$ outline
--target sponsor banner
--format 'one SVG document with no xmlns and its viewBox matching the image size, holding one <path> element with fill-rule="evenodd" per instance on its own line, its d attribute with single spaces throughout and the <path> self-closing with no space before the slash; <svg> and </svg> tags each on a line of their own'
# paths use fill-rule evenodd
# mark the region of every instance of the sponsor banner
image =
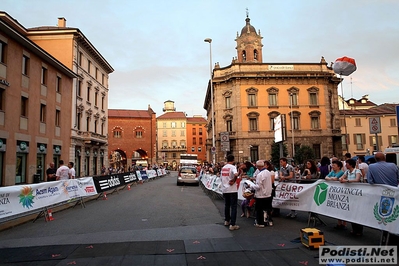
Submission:
<svg viewBox="0 0 399 266">
<path fill-rule="evenodd" d="M 276 182 L 276 195 L 273 199 L 273 207 L 278 208 L 312 212 L 339 219 L 394 233 L 399 235 L 399 188 L 386 185 L 372 185 L 365 183 L 342 183 L 334 181 L 319 180 L 310 184 Z M 206 188 L 221 194 L 220 186 L 217 186 L 219 177 L 204 174 L 201 180 Z M 241 182 L 238 189 L 238 195 L 239 199 L 243 199 L 241 191 L 245 182 Z"/>
<path fill-rule="evenodd" d="M 0 187 L 0 219 L 49 206 L 59 203 L 71 200 L 76 198 L 89 196 L 97 194 L 92 177 L 86 177 L 86 178 L 72 179 L 60 181 L 46 182 L 35 184 L 30 184 L 4 187 Z"/>
<path fill-rule="evenodd" d="M 123 175 L 124 183 L 127 183 L 125 184 L 130 183 L 136 181 L 137 179 L 136 174 L 135 176 L 134 172 L 129 172 L 131 173 L 124 173 Z"/>
<path fill-rule="evenodd" d="M 157 174 L 156 170 L 148 170 L 146 171 L 148 178 L 152 179 L 150 178 L 153 178 L 157 177 Z"/>
<path fill-rule="evenodd" d="M 143 170 L 141 171 L 136 171 L 137 174 L 140 175 L 140 178 L 138 179 L 143 180 L 147 180 L 148 178 L 147 171 L 143 171 Z"/>
<path fill-rule="evenodd" d="M 136 181 L 138 179 L 134 172 L 126 172 L 124 173 L 120 173 L 108 175 L 100 176 L 94 176 L 93 179 L 98 193 L 109 190 L 117 188 L 117 187 L 126 185 L 129 183 Z"/>
</svg>

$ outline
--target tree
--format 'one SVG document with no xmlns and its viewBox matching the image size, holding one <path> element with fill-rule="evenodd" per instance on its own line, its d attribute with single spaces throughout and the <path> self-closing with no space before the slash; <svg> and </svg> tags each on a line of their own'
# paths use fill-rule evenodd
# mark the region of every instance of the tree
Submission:
<svg viewBox="0 0 399 266">
<path fill-rule="evenodd" d="M 298 150 L 295 151 L 295 160 L 298 164 L 302 164 L 305 160 L 311 159 L 314 160 L 315 158 L 315 156 L 312 148 L 304 145 L 305 146 L 301 146 Z"/>
<path fill-rule="evenodd" d="M 271 161 L 274 166 L 275 167 L 279 168 L 280 152 L 280 147 L 279 143 L 275 143 L 275 141 L 272 145 L 272 151 L 271 155 L 272 157 Z M 288 154 L 288 152 L 286 144 L 283 144 L 283 157 L 287 156 Z"/>
</svg>

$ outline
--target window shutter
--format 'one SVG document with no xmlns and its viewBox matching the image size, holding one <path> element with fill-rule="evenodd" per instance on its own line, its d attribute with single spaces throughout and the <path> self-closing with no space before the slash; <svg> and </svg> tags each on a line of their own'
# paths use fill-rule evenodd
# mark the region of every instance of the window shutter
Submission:
<svg viewBox="0 0 399 266">
<path fill-rule="evenodd" d="M 373 143 L 373 136 L 369 136 L 370 146 L 371 146 L 375 145 Z"/>
<path fill-rule="evenodd" d="M 348 134 L 346 136 L 348 146 L 350 143 L 350 135 Z"/>
<path fill-rule="evenodd" d="M 383 146 L 382 137 L 383 136 L 378 136 L 378 138 L 379 146 L 382 147 Z"/>
<path fill-rule="evenodd" d="M 362 144 L 366 144 L 366 138 L 365 134 L 362 134 Z"/>
</svg>

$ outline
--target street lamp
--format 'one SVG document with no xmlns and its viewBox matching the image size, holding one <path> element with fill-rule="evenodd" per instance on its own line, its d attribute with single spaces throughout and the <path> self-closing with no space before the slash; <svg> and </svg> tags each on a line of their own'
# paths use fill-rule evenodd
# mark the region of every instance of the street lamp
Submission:
<svg viewBox="0 0 399 266">
<path fill-rule="evenodd" d="M 215 143 L 215 135 L 214 116 L 214 105 L 213 100 L 214 102 L 213 95 L 213 84 L 212 57 L 212 45 L 211 47 L 212 40 L 211 38 L 207 38 L 203 41 L 209 43 L 210 51 L 210 81 L 211 101 L 211 115 L 212 135 L 212 161 L 214 165 L 215 163 L 215 154 L 216 150 Z"/>
<path fill-rule="evenodd" d="M 291 118 L 291 122 L 292 138 L 292 157 L 293 159 L 295 155 L 295 151 L 294 136 L 294 123 L 293 110 L 292 105 L 293 107 L 293 100 L 294 94 L 292 93 L 290 93 L 290 102 Z"/>
</svg>

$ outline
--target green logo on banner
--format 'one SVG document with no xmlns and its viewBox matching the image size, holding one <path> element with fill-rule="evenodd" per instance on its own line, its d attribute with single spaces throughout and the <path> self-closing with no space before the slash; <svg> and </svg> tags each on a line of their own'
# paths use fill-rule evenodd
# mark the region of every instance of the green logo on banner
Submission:
<svg viewBox="0 0 399 266">
<path fill-rule="evenodd" d="M 318 184 L 315 189 L 314 195 L 313 199 L 314 198 L 315 203 L 319 206 L 324 203 L 327 197 L 328 187 L 329 186 L 325 183 L 320 183 L 322 184 Z"/>
</svg>

